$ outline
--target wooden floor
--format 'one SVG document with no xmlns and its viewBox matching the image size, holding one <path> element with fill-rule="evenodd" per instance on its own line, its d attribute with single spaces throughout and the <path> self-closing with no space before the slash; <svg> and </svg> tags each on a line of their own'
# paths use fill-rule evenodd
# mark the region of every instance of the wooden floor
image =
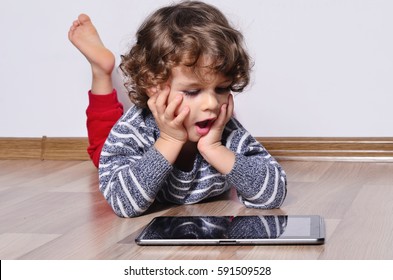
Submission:
<svg viewBox="0 0 393 280">
<path fill-rule="evenodd" d="M 0 259 L 257 259 L 389 259 L 393 259 L 393 163 L 347 162 L 322 161 L 318 162 L 302 161 L 280 161 L 288 175 L 288 195 L 282 209 L 266 211 L 246 208 L 238 202 L 233 191 L 217 199 L 195 205 L 183 206 L 156 206 L 147 214 L 141 217 L 129 219 L 118 218 L 111 210 L 98 190 L 97 171 L 89 161 L 73 161 L 1 160 L 0 165 Z M 288 214 L 317 214 L 325 217 L 327 234 L 326 244 L 318 246 L 238 246 L 194 247 L 188 246 L 166 247 L 142 247 L 135 244 L 134 239 L 144 225 L 153 217 L 159 215 L 203 215 Z"/>
</svg>

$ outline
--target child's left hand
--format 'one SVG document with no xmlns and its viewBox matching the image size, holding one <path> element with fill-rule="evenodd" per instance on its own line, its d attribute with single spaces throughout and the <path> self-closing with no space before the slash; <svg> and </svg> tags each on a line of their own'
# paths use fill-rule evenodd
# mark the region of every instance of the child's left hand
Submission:
<svg viewBox="0 0 393 280">
<path fill-rule="evenodd" d="M 222 144 L 221 140 L 223 131 L 227 123 L 233 115 L 234 107 L 234 102 L 232 94 L 229 94 L 228 99 L 228 104 L 223 104 L 220 110 L 220 113 L 218 117 L 215 121 L 210 130 L 209 133 L 199 139 L 197 146 L 202 155 L 208 153 L 210 149 L 214 149 Z"/>
</svg>

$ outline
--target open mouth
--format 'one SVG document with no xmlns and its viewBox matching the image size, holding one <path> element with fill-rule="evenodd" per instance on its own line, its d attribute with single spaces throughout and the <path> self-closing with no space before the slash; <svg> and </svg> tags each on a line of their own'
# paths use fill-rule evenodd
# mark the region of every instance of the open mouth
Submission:
<svg viewBox="0 0 393 280">
<path fill-rule="evenodd" d="M 209 120 L 204 120 L 206 121 L 197 122 L 196 125 L 201 128 L 205 128 L 209 126 L 209 124 L 213 121 Z"/>
<path fill-rule="evenodd" d="M 214 119 L 211 119 L 202 121 L 196 123 L 197 132 L 202 136 L 207 134 L 210 130 L 210 129 L 213 124 L 215 120 Z"/>
</svg>

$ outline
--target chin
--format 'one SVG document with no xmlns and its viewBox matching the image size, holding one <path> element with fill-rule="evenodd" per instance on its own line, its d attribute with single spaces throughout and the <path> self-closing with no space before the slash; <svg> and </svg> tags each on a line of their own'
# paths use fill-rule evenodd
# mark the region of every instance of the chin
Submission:
<svg viewBox="0 0 393 280">
<path fill-rule="evenodd" d="M 189 137 L 188 140 L 189 142 L 193 142 L 196 143 L 200 140 L 201 136 L 197 135 L 193 135 Z"/>
<path fill-rule="evenodd" d="M 189 138 L 188 141 L 192 143 L 198 143 L 200 139 L 200 137 L 198 138 Z"/>
</svg>

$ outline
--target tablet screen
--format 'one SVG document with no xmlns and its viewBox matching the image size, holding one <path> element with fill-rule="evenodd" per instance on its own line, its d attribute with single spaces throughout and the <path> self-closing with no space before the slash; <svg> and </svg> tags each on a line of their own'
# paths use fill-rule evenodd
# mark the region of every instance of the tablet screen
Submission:
<svg viewBox="0 0 393 280">
<path fill-rule="evenodd" d="M 194 240 L 204 240 L 208 239 L 221 240 L 229 239 L 238 240 L 246 239 L 250 240 L 263 239 L 308 238 L 315 237 L 319 237 L 320 233 L 319 224 L 319 216 L 297 216 L 275 215 L 267 215 L 265 216 L 195 216 L 157 217 L 148 225 L 137 239 L 140 240 L 179 240 L 183 239 Z"/>
</svg>

